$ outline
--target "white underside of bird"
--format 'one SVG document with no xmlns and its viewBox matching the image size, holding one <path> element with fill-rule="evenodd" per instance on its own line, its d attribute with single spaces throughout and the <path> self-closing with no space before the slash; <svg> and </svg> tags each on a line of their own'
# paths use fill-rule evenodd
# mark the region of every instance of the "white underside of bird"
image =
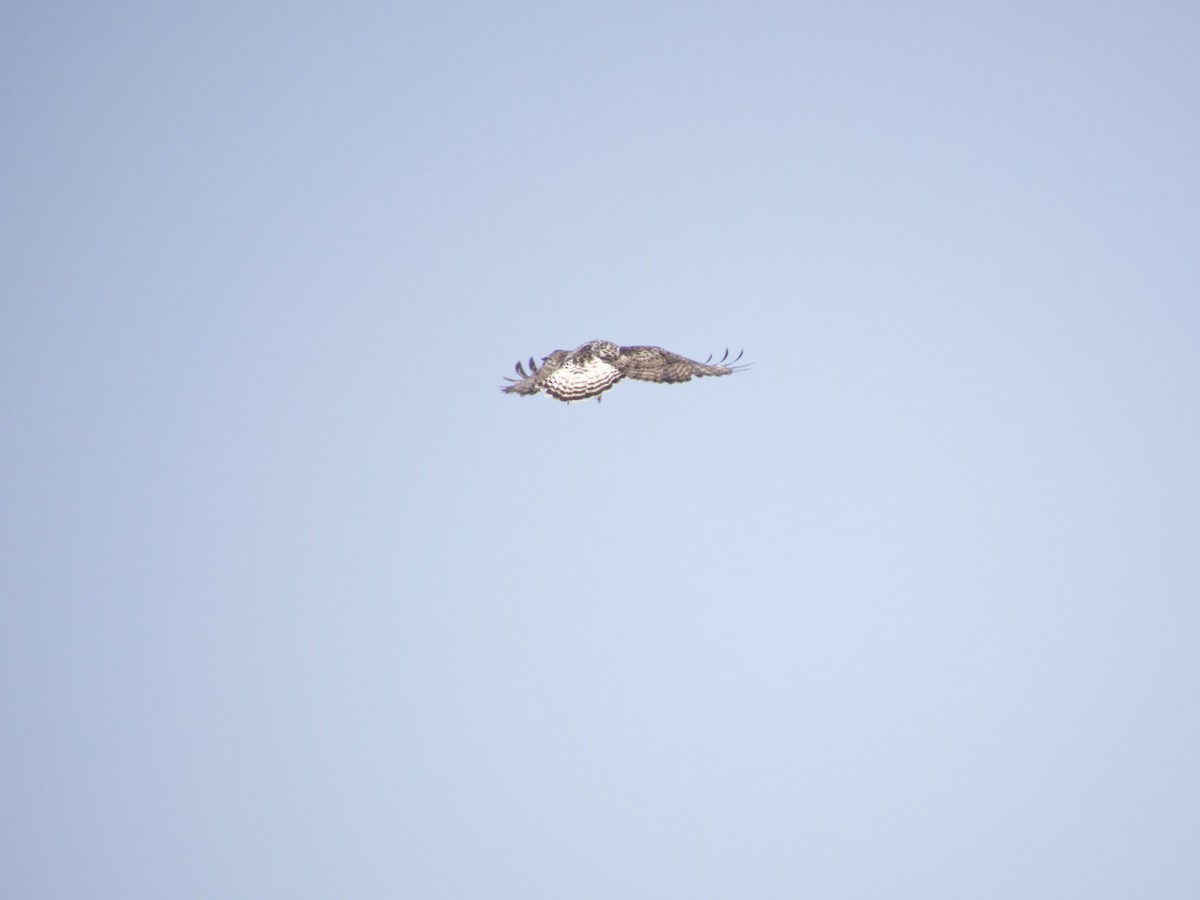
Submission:
<svg viewBox="0 0 1200 900">
<path fill-rule="evenodd" d="M 622 378 L 622 373 L 610 364 L 599 359 L 594 358 L 579 362 L 568 362 L 553 372 L 546 381 L 546 390 L 554 396 L 566 399 L 567 402 L 577 402 L 597 396 Z"/>
</svg>

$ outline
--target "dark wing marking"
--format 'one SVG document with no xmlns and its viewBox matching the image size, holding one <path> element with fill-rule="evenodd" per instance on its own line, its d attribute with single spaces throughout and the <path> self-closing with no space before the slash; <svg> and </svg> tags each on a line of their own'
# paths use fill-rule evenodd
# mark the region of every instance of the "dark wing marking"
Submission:
<svg viewBox="0 0 1200 900">
<path fill-rule="evenodd" d="M 742 354 L 727 363 L 729 351 L 715 364 L 711 363 L 712 356 L 704 364 L 655 346 L 621 347 L 621 354 L 616 364 L 625 376 L 633 379 L 661 383 L 679 383 L 688 381 L 695 377 L 718 376 L 728 375 L 745 366 L 735 365 Z"/>
<path fill-rule="evenodd" d="M 527 374 L 521 361 L 516 362 L 515 369 L 520 378 L 505 377 L 511 384 L 500 387 L 504 393 L 514 393 L 527 396 L 536 394 L 546 389 L 546 381 L 562 363 L 567 358 L 567 351 L 557 350 L 544 358 L 540 368 L 536 365 L 533 356 L 528 360 L 529 372 Z"/>
</svg>

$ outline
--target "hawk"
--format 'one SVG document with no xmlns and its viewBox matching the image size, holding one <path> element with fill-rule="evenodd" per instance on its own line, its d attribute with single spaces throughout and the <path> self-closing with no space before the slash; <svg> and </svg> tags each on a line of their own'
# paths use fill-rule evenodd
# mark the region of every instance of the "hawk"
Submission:
<svg viewBox="0 0 1200 900">
<path fill-rule="evenodd" d="M 700 363 L 655 346 L 637 346 L 623 347 L 606 340 L 593 340 L 581 345 L 573 351 L 557 350 L 544 357 L 540 369 L 530 357 L 528 374 L 519 360 L 514 368 L 520 379 L 506 378 L 511 384 L 500 388 L 504 392 L 527 396 L 544 392 L 556 399 L 570 403 L 595 397 L 599 403 L 602 393 L 624 378 L 661 383 L 685 382 L 697 377 L 729 375 L 749 364 L 736 365 L 742 354 L 728 361 L 729 350 L 714 364 L 711 355 L 705 363 Z"/>
</svg>

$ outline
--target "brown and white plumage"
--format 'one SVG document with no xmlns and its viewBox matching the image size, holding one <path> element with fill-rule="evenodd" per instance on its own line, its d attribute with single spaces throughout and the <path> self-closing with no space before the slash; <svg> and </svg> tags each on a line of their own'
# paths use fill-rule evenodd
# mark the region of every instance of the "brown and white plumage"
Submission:
<svg viewBox="0 0 1200 900">
<path fill-rule="evenodd" d="M 506 393 L 514 393 L 526 396 L 544 392 L 559 400 L 571 402 L 600 397 L 602 393 L 624 378 L 662 383 L 681 383 L 696 377 L 729 375 L 747 365 L 736 365 L 742 354 L 728 361 L 728 350 L 719 362 L 698 362 L 655 346 L 637 346 L 623 347 L 609 341 L 595 340 L 581 345 L 573 351 L 556 350 L 544 358 L 539 368 L 530 357 L 528 374 L 520 361 L 514 366 L 519 379 L 507 378 L 512 384 L 500 388 Z"/>
</svg>

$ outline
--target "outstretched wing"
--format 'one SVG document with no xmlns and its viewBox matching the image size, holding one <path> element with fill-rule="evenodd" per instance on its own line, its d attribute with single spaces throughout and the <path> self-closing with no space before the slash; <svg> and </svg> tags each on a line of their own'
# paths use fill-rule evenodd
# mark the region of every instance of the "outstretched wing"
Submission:
<svg viewBox="0 0 1200 900">
<path fill-rule="evenodd" d="M 526 372 L 522 362 L 518 361 L 515 366 L 515 371 L 521 378 L 504 377 L 506 381 L 513 382 L 509 385 L 502 386 L 501 390 L 506 393 L 516 393 L 522 395 L 530 395 L 538 393 L 541 389 L 538 380 L 539 371 L 532 356 L 529 360 L 530 373 Z"/>
<path fill-rule="evenodd" d="M 522 362 L 518 361 L 515 366 L 515 372 L 521 377 L 517 379 L 507 377 L 504 379 L 512 383 L 506 386 L 502 386 L 501 390 L 506 393 L 515 393 L 519 395 L 534 395 L 546 389 L 546 382 L 567 356 L 567 351 L 557 350 L 543 358 L 543 365 L 539 368 L 531 356 L 528 362 L 530 373 L 526 373 Z"/>
<path fill-rule="evenodd" d="M 741 353 L 728 363 L 728 352 L 715 364 L 711 364 L 711 357 L 704 364 L 655 346 L 621 347 L 620 355 L 615 364 L 624 376 L 638 380 L 662 383 L 677 383 L 689 381 L 694 377 L 719 376 L 728 375 L 745 366 L 735 365 L 741 357 Z"/>
</svg>

